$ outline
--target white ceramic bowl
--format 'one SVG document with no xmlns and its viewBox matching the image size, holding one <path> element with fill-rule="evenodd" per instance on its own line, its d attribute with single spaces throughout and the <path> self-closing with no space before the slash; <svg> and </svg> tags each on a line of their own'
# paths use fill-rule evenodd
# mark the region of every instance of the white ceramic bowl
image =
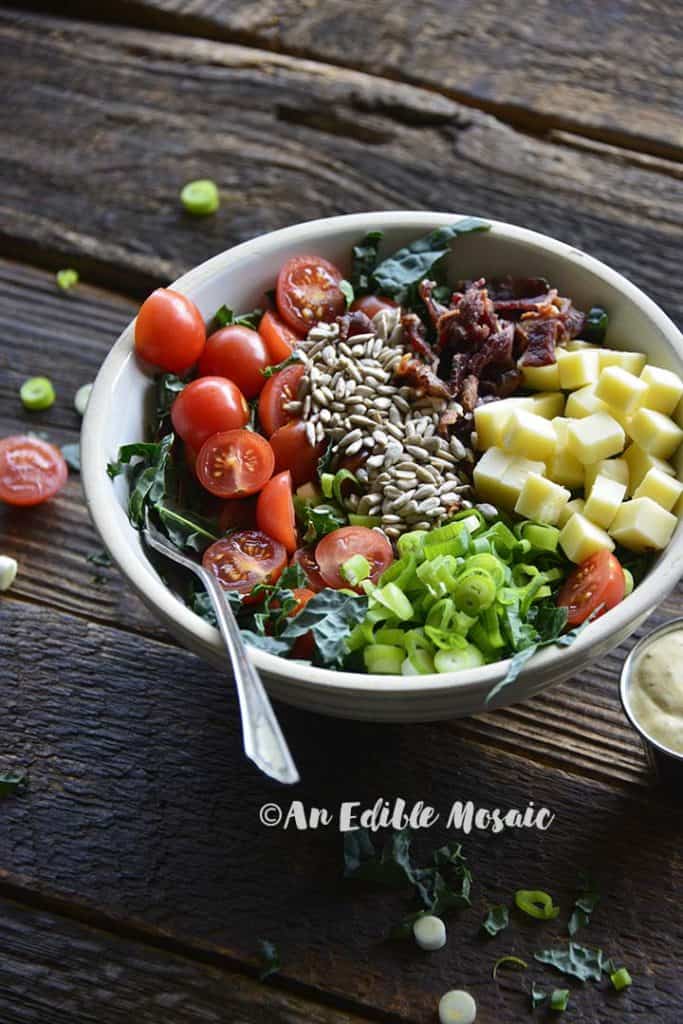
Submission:
<svg viewBox="0 0 683 1024">
<path fill-rule="evenodd" d="M 106 472 L 107 461 L 115 458 L 119 445 L 144 438 L 146 401 L 151 381 L 137 362 L 133 348 L 134 324 L 130 324 L 116 342 L 98 374 L 85 418 L 82 435 L 82 478 L 92 518 L 109 552 L 134 589 L 181 643 L 216 665 L 228 667 L 218 632 L 186 607 L 159 579 L 125 513 L 126 485 L 122 476 L 112 483 Z M 608 345 L 645 351 L 653 362 L 683 374 L 683 338 L 661 309 L 621 275 L 575 248 L 543 235 L 501 222 L 492 222 L 492 231 L 468 236 L 455 245 L 451 260 L 451 279 L 507 274 L 544 276 L 583 309 L 598 303 L 610 311 Z M 476 714 L 484 710 L 486 694 L 507 673 L 508 660 L 460 673 L 417 677 L 373 676 L 308 667 L 253 649 L 252 656 L 273 696 L 295 705 L 335 716 L 370 720 L 416 722 Z M 383 251 L 387 253 L 438 226 L 456 221 L 459 215 L 427 212 L 381 212 L 343 216 L 296 225 L 249 241 L 220 254 L 184 275 L 172 286 L 192 297 L 207 320 L 223 302 L 238 310 L 254 308 L 265 289 L 271 288 L 281 264 L 291 255 L 313 251 L 347 269 L 351 247 L 370 229 L 385 232 Z M 518 702 L 587 667 L 628 636 L 675 585 L 683 570 L 683 529 L 679 526 L 668 549 L 658 558 L 654 569 L 627 600 L 591 625 L 570 648 L 550 647 L 537 653 L 491 707 Z"/>
</svg>

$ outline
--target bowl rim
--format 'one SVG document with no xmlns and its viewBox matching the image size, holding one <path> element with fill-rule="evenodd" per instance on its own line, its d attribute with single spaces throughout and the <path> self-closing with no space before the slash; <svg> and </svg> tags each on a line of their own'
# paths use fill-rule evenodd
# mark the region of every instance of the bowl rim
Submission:
<svg viewBox="0 0 683 1024">
<path fill-rule="evenodd" d="M 217 630 L 190 610 L 161 580 L 150 561 L 142 562 L 125 536 L 115 512 L 110 480 L 105 467 L 110 456 L 101 440 L 108 413 L 108 402 L 120 375 L 133 355 L 134 319 L 124 329 L 106 357 L 96 377 L 81 431 L 81 477 L 91 518 L 114 562 L 146 604 L 160 615 L 172 632 L 179 633 L 188 646 L 216 660 L 226 656 Z M 250 647 L 249 652 L 257 668 L 270 676 L 285 677 L 289 685 L 321 688 L 342 692 L 377 692 L 419 702 L 424 695 L 444 695 L 456 689 L 474 699 L 487 694 L 493 685 L 507 674 L 511 659 L 460 672 L 409 677 L 397 675 L 373 675 L 316 667 Z M 358 228 L 359 237 L 369 230 L 396 227 L 422 233 L 472 215 L 412 209 L 349 214 L 297 223 L 243 242 L 204 261 L 167 286 L 191 295 L 194 289 L 248 257 L 258 256 L 261 250 L 286 242 L 293 246 L 303 242 L 309 245 L 345 229 Z M 552 644 L 536 652 L 526 663 L 520 676 L 550 677 L 561 656 L 563 673 L 605 636 L 627 630 L 630 622 L 649 613 L 671 590 L 683 572 L 683 543 L 678 553 L 671 547 L 661 554 L 657 572 L 648 574 L 629 597 L 585 629 L 569 648 Z M 683 356 L 683 335 L 659 306 L 623 275 L 574 246 L 538 232 L 483 216 L 491 228 L 487 237 L 505 237 L 537 251 L 547 252 L 583 267 L 607 285 L 625 293 Z M 514 684 L 504 690 L 507 704 Z"/>
</svg>

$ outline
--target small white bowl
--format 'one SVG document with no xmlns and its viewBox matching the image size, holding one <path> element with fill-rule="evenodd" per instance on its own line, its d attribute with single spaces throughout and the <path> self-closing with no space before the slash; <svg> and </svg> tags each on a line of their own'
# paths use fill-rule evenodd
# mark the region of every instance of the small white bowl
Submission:
<svg viewBox="0 0 683 1024">
<path fill-rule="evenodd" d="M 341 672 L 301 665 L 255 649 L 250 652 L 272 696 L 297 706 L 335 716 L 367 720 L 416 722 L 464 716 L 520 701 L 586 668 L 630 635 L 673 588 L 683 572 L 683 531 L 680 524 L 668 548 L 656 561 L 653 569 L 627 600 L 589 626 L 571 647 L 545 647 L 527 662 L 517 679 L 487 707 L 486 694 L 507 674 L 508 660 L 458 673 L 413 677 L 368 675 Z M 130 526 L 125 511 L 126 485 L 122 476 L 112 483 L 106 472 L 107 461 L 114 459 L 121 444 L 143 439 L 150 379 L 134 355 L 134 323 L 128 325 L 107 357 L 95 382 L 82 430 L 82 478 L 91 516 L 110 554 L 138 594 L 181 643 L 217 666 L 228 667 L 217 630 L 193 613 L 165 586 L 145 554 L 136 531 Z M 538 233 L 500 222 L 493 222 L 489 232 L 470 235 L 455 243 L 450 261 L 451 279 L 508 274 L 543 276 L 583 309 L 602 304 L 609 312 L 608 345 L 644 351 L 652 362 L 683 374 L 683 338 L 673 323 L 653 301 L 617 272 L 571 246 Z M 264 291 L 272 287 L 282 262 L 294 254 L 314 252 L 348 269 L 350 249 L 368 230 L 384 231 L 383 253 L 391 251 L 438 226 L 453 222 L 463 215 L 427 212 L 378 212 L 323 219 L 282 229 L 234 247 L 185 274 L 172 286 L 192 297 L 207 321 L 223 302 L 239 311 L 254 308 Z"/>
</svg>

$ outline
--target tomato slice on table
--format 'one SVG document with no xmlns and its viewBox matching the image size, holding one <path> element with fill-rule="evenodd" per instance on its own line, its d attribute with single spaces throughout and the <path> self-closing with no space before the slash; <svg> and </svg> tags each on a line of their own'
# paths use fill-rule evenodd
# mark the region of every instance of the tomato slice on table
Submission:
<svg viewBox="0 0 683 1024">
<path fill-rule="evenodd" d="M 235 383 L 220 376 L 204 376 L 191 382 L 179 393 L 171 408 L 171 419 L 174 430 L 192 451 L 197 452 L 208 438 L 219 432 L 244 427 L 249 420 L 249 407 L 243 395 Z"/>
<path fill-rule="evenodd" d="M 288 411 L 285 406 L 289 403 L 296 400 L 297 390 L 300 381 L 304 374 L 304 366 L 293 364 L 281 370 L 268 379 L 260 395 L 258 408 L 259 422 L 265 433 L 269 436 L 286 423 L 298 417 L 297 413 Z"/>
<path fill-rule="evenodd" d="M 323 258 L 315 256 L 297 256 L 289 259 L 283 266 L 278 275 L 276 287 L 276 300 L 279 314 L 294 331 L 305 333 L 318 321 L 330 322 L 345 312 L 346 300 L 339 286 L 344 277 L 335 266 Z"/>
<path fill-rule="evenodd" d="M 222 498 L 243 497 L 256 494 L 272 476 L 275 461 L 273 451 L 267 440 L 253 431 L 237 429 L 213 434 L 203 445 L 196 460 L 196 470 L 199 481 L 210 493 Z"/>
<path fill-rule="evenodd" d="M 206 337 L 205 326 L 199 309 L 188 297 L 171 289 L 158 288 L 141 305 L 135 324 L 135 346 L 137 354 L 146 361 L 168 372 L 182 374 L 197 362 L 204 348 Z"/>
<path fill-rule="evenodd" d="M 37 505 L 53 497 L 64 485 L 68 476 L 67 464 L 61 452 L 54 446 L 37 438 L 20 435 L 13 435 L 0 440 L 0 500 L 12 505 L 25 507 Z"/>
<path fill-rule="evenodd" d="M 316 592 L 323 590 L 327 585 L 320 573 L 319 567 L 315 557 L 315 547 L 301 547 L 295 551 L 290 561 L 291 565 L 297 564 L 300 565 L 305 575 L 307 583 L 307 587 Z"/>
<path fill-rule="evenodd" d="M 292 480 L 290 471 L 284 471 L 274 476 L 267 482 L 258 496 L 256 508 L 256 520 L 258 529 L 281 543 L 290 554 L 294 552 L 297 546 L 297 540 L 295 514 L 292 496 Z"/>
<path fill-rule="evenodd" d="M 200 360 L 198 369 L 201 376 L 215 376 L 227 378 L 235 383 L 245 397 L 250 399 L 255 397 L 260 393 L 266 382 L 263 372 L 273 361 L 259 333 L 245 326 L 231 325 L 214 332 L 208 339 Z"/>
<path fill-rule="evenodd" d="M 270 441 L 275 457 L 275 472 L 290 470 L 292 477 L 292 483 L 295 488 L 315 479 L 318 462 L 326 450 L 327 441 L 323 441 L 316 445 L 311 445 L 308 439 L 305 422 L 299 419 L 287 423 L 271 434 Z"/>
<path fill-rule="evenodd" d="M 597 617 L 620 603 L 625 596 L 625 582 L 623 570 L 618 560 L 608 551 L 602 550 L 591 556 L 575 568 L 563 585 L 557 599 L 558 606 L 567 608 L 568 612 L 567 624 L 572 628 L 585 621 L 599 606 L 603 606 Z"/>
<path fill-rule="evenodd" d="M 333 531 L 321 539 L 315 548 L 315 557 L 319 567 L 321 576 L 327 585 L 336 589 L 349 587 L 349 583 L 343 577 L 340 570 L 342 565 L 354 555 L 361 555 L 366 558 L 370 566 L 370 579 L 375 583 L 393 561 L 393 553 L 391 545 L 387 538 L 377 530 L 359 526 L 348 526 Z"/>
<path fill-rule="evenodd" d="M 268 351 L 271 363 L 278 364 L 288 359 L 300 338 L 274 311 L 267 311 L 261 319 L 258 330 Z"/>
<path fill-rule="evenodd" d="M 354 300 L 350 307 L 351 312 L 359 311 L 362 312 L 371 319 L 378 313 L 383 310 L 396 309 L 398 304 L 388 297 L 380 295 L 367 295 Z"/>
<path fill-rule="evenodd" d="M 203 566 L 214 574 L 224 589 L 236 591 L 244 595 L 249 595 L 256 585 L 276 583 L 287 563 L 286 551 L 282 545 L 258 530 L 245 530 L 234 532 L 212 544 L 204 553 L 202 560 Z"/>
</svg>

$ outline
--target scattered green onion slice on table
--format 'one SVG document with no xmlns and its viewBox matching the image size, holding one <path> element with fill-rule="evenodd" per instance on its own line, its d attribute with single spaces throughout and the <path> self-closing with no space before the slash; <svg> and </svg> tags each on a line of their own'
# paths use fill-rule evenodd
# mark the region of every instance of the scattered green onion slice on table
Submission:
<svg viewBox="0 0 683 1024">
<path fill-rule="evenodd" d="M 181 201 L 185 209 L 193 215 L 207 215 L 216 212 L 220 203 L 218 188 L 212 180 L 206 179 L 199 179 L 187 183 L 183 188 L 180 195 Z"/>
<path fill-rule="evenodd" d="M 518 957 L 511 955 L 506 955 L 499 958 L 495 963 L 493 967 L 492 974 L 493 979 L 496 980 L 498 969 L 503 966 L 506 965 L 522 970 L 527 969 L 528 965 L 525 961 Z"/>
<path fill-rule="evenodd" d="M 33 411 L 45 410 L 52 406 L 56 397 L 54 388 L 51 381 L 45 377 L 34 377 L 26 380 L 22 385 L 20 389 L 20 397 L 23 404 L 26 409 Z"/>
<path fill-rule="evenodd" d="M 79 275 L 76 270 L 69 268 L 57 271 L 56 276 L 56 282 L 58 287 L 63 291 L 69 291 L 79 280 Z"/>
<path fill-rule="evenodd" d="M 616 991 L 620 991 L 628 987 L 632 984 L 632 979 L 627 969 L 623 967 L 620 968 L 610 975 L 611 982 Z"/>
<path fill-rule="evenodd" d="M 530 916 L 540 920 L 549 920 L 558 916 L 560 908 L 553 905 L 552 897 L 543 891 L 519 890 L 515 894 L 515 903 L 518 908 L 525 913 Z"/>
<path fill-rule="evenodd" d="M 569 998 L 569 989 L 554 989 L 550 998 L 550 1010 L 563 1011 L 567 1009 Z"/>
</svg>

